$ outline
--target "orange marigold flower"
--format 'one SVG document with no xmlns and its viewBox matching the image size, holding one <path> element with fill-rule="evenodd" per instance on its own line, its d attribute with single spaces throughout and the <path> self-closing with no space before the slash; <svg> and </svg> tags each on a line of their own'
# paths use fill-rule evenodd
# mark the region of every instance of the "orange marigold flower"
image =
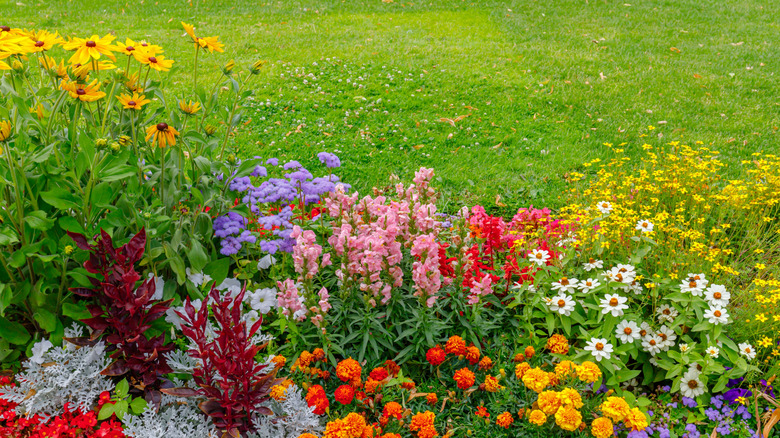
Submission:
<svg viewBox="0 0 780 438">
<path fill-rule="evenodd" d="M 558 354 L 567 354 L 569 350 L 569 346 L 568 341 L 565 337 L 559 334 L 553 334 L 548 340 L 545 347 L 553 353 Z"/>
<path fill-rule="evenodd" d="M 473 372 L 466 368 L 463 368 L 456 371 L 453 377 L 457 383 L 457 387 L 464 390 L 469 388 L 474 385 L 475 381 L 475 376 Z"/>
<path fill-rule="evenodd" d="M 381 386 L 381 382 L 378 381 L 371 378 L 370 378 L 365 381 L 364 389 L 367 394 L 372 394 L 376 392 Z"/>
<path fill-rule="evenodd" d="M 321 348 L 315 348 L 313 351 L 312 355 L 314 360 L 317 361 L 324 361 L 326 357 L 326 355 L 323 349 Z"/>
<path fill-rule="evenodd" d="M 446 358 L 446 354 L 444 350 L 442 350 L 439 345 L 429 349 L 426 354 L 426 358 L 429 363 L 434 366 L 437 366 L 444 362 Z"/>
<path fill-rule="evenodd" d="M 380 436 L 379 438 L 401 438 L 401 435 L 396 433 L 387 433 L 385 434 Z"/>
<path fill-rule="evenodd" d="M 466 349 L 466 352 L 465 357 L 469 362 L 472 365 L 476 364 L 479 360 L 481 354 L 479 350 L 476 346 L 472 345 Z"/>
<path fill-rule="evenodd" d="M 517 414 L 520 419 L 522 419 L 526 412 L 527 411 L 523 408 L 520 408 Z"/>
<path fill-rule="evenodd" d="M 583 404 L 582 398 L 579 392 L 572 388 L 566 388 L 559 392 L 559 398 L 563 406 L 571 406 L 577 409 L 582 408 Z"/>
<path fill-rule="evenodd" d="M 286 378 L 282 383 L 273 386 L 269 395 L 272 398 L 278 401 L 283 401 L 286 397 L 286 391 L 288 387 L 292 385 L 292 381 Z"/>
<path fill-rule="evenodd" d="M 525 355 L 526 358 L 531 359 L 535 354 L 535 350 L 533 346 L 527 346 L 524 351 Z"/>
<path fill-rule="evenodd" d="M 395 376 L 400 372 L 400 368 L 396 362 L 392 360 L 386 360 L 384 364 L 385 369 L 386 368 L 390 375 Z"/>
<path fill-rule="evenodd" d="M 560 382 L 558 375 L 553 372 L 548 372 L 549 384 L 550 386 L 554 386 L 559 384 Z"/>
<path fill-rule="evenodd" d="M 315 407 L 315 410 L 313 411 L 316 415 L 320 415 L 324 414 L 329 406 L 329 402 L 326 394 L 324 388 L 320 385 L 312 385 L 308 390 L 306 397 L 307 404 L 311 407 Z"/>
<path fill-rule="evenodd" d="M 633 431 L 644 430 L 648 425 L 647 417 L 642 411 L 635 407 L 636 408 L 631 409 L 623 420 L 626 426 L 630 427 Z"/>
<path fill-rule="evenodd" d="M 340 386 L 335 390 L 334 395 L 335 400 L 340 403 L 344 405 L 350 404 L 353 401 L 355 392 L 353 387 L 345 384 Z"/>
<path fill-rule="evenodd" d="M 503 388 L 502 387 L 499 382 L 499 381 L 496 377 L 489 375 L 485 377 L 485 383 L 484 381 L 485 389 L 488 392 L 496 392 Z"/>
<path fill-rule="evenodd" d="M 487 418 L 491 415 L 487 412 L 487 410 L 484 406 L 480 406 L 477 408 L 477 412 L 476 410 L 475 415 L 483 418 Z"/>
<path fill-rule="evenodd" d="M 586 361 L 576 368 L 577 375 L 580 380 L 589 383 L 593 383 L 601 377 L 602 373 L 596 364 L 590 361 Z"/>
<path fill-rule="evenodd" d="M 434 428 L 435 414 L 429 410 L 424 412 L 415 414 L 412 419 L 409 427 L 410 431 L 418 431 L 418 438 L 430 438 L 438 435 Z"/>
<path fill-rule="evenodd" d="M 537 401 L 537 405 L 541 411 L 548 415 L 553 415 L 560 408 L 562 404 L 560 399 L 558 393 L 554 391 L 544 391 L 539 394 Z"/>
<path fill-rule="evenodd" d="M 279 369 L 284 367 L 286 363 L 286 357 L 281 355 L 275 355 L 271 360 L 272 364 L 273 362 L 275 366 L 275 368 Z"/>
<path fill-rule="evenodd" d="M 517 363 L 522 362 L 526 359 L 525 358 L 524 354 L 520 353 L 519 353 L 514 356 L 513 361 Z"/>
<path fill-rule="evenodd" d="M 296 362 L 297 363 L 299 367 L 309 367 L 314 359 L 314 357 L 308 350 L 304 350 L 298 358 Z"/>
<path fill-rule="evenodd" d="M 520 362 L 522 363 L 518 363 L 515 367 L 515 375 L 517 379 L 522 379 L 523 375 L 532 367 L 526 362 Z"/>
<path fill-rule="evenodd" d="M 375 431 L 374 426 L 369 424 L 364 427 L 362 432 L 360 436 L 360 438 L 372 438 L 374 437 L 374 433 Z M 376 430 L 379 431 L 379 429 Z"/>
<path fill-rule="evenodd" d="M 627 402 L 621 397 L 609 397 L 600 405 L 600 409 L 603 415 L 615 422 L 621 422 L 629 414 L 630 408 Z"/>
<path fill-rule="evenodd" d="M 578 429 L 582 423 L 582 417 L 581 413 L 572 407 L 568 406 L 560 407 L 555 416 L 556 424 L 561 428 L 568 431 L 573 431 Z"/>
<path fill-rule="evenodd" d="M 571 361 L 567 360 L 563 360 L 563 361 L 556 365 L 555 370 L 556 375 L 560 378 L 564 378 L 575 373 L 576 368 L 576 364 Z"/>
<path fill-rule="evenodd" d="M 357 413 L 351 413 L 342 419 L 337 419 L 327 424 L 323 438 L 360 438 L 366 425 L 365 418 Z"/>
<path fill-rule="evenodd" d="M 445 351 L 449 354 L 453 354 L 458 356 L 466 354 L 466 343 L 461 337 L 456 335 L 449 338 L 445 346 Z"/>
<path fill-rule="evenodd" d="M 492 360 L 487 356 L 485 356 L 480 360 L 479 365 L 479 369 L 482 370 L 487 370 L 492 368 L 493 364 Z"/>
<path fill-rule="evenodd" d="M 361 377 L 362 369 L 361 365 L 355 360 L 350 358 L 338 362 L 336 369 L 336 374 L 338 378 L 344 382 L 359 382 Z"/>
<path fill-rule="evenodd" d="M 402 418 L 403 410 L 402 406 L 396 402 L 389 402 L 384 405 L 383 410 L 382 416 L 385 418 L 393 418 L 400 419 Z"/>
<path fill-rule="evenodd" d="M 591 425 L 591 432 L 595 438 L 608 438 L 614 435 L 614 428 L 613 423 L 609 419 L 604 417 L 601 417 L 594 420 Z"/>
<path fill-rule="evenodd" d="M 544 371 L 537 367 L 529 370 L 524 373 L 522 380 L 526 387 L 538 393 L 544 390 L 548 386 L 550 382 L 548 373 Z"/>
<path fill-rule="evenodd" d="M 385 379 L 390 376 L 388 372 L 385 368 L 381 367 L 377 367 L 379 368 L 375 368 L 369 373 L 369 377 L 375 380 L 380 381 L 381 381 Z"/>
<path fill-rule="evenodd" d="M 321 379 L 325 380 L 329 380 L 330 376 L 330 372 L 325 370 L 319 370 L 318 374 Z"/>
<path fill-rule="evenodd" d="M 310 433 L 306 433 L 299 435 L 299 437 L 297 438 L 318 438 L 317 436 Z"/>
<path fill-rule="evenodd" d="M 547 416 L 542 411 L 538 410 L 533 410 L 529 415 L 529 422 L 538 426 L 541 426 L 545 424 L 547 420 Z"/>
<path fill-rule="evenodd" d="M 416 387 L 416 383 L 414 381 L 408 380 L 410 381 L 404 381 L 401 385 L 402 388 L 407 390 L 411 390 L 415 388 Z"/>
<path fill-rule="evenodd" d="M 438 401 L 438 397 L 436 393 L 428 393 L 426 396 L 426 400 L 429 405 L 435 405 Z"/>
<path fill-rule="evenodd" d="M 499 415 L 496 419 L 496 424 L 501 427 L 505 428 L 509 428 L 510 425 L 513 424 L 514 420 L 512 416 L 509 412 L 503 412 L 503 413 Z"/>
</svg>

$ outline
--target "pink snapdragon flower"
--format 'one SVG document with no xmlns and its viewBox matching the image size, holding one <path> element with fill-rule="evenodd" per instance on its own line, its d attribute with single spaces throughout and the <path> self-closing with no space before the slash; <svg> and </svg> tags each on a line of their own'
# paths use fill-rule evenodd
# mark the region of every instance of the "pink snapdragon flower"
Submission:
<svg viewBox="0 0 780 438">
<path fill-rule="evenodd" d="M 424 298 L 428 307 L 432 307 L 437 298 L 437 294 L 442 285 L 439 267 L 439 257 L 438 252 L 439 248 L 434 235 L 430 234 L 422 235 L 416 237 L 412 245 L 411 253 L 417 260 L 413 263 L 412 274 L 415 291 L 413 295 Z"/>
</svg>

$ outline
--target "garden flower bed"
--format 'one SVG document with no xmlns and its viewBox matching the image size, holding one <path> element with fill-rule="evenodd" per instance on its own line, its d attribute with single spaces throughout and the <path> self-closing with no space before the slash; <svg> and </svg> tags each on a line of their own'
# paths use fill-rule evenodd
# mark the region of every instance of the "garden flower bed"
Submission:
<svg viewBox="0 0 780 438">
<path fill-rule="evenodd" d="M 0 32 L 2 181 L 3 185 L 0 290 L 0 435 L 15 437 L 361 437 L 562 436 L 627 437 L 770 436 L 780 415 L 773 385 L 778 368 L 779 283 L 765 268 L 779 257 L 780 157 L 758 154 L 743 164 L 743 178 L 729 180 L 716 151 L 675 142 L 643 146 L 648 155 L 633 163 L 615 146 L 613 161 L 584 163 L 587 174 L 571 174 L 565 209 L 521 208 L 510 218 L 493 215 L 482 205 L 450 206 L 440 197 L 434 169 L 421 168 L 412 179 L 360 194 L 336 175 L 342 163 L 334 153 L 320 152 L 314 173 L 298 162 L 269 157 L 235 157 L 230 146 L 252 92 L 246 85 L 263 69 L 260 60 L 243 70 L 229 61 L 216 84 L 199 84 L 196 60 L 190 96 L 172 96 L 165 74 L 174 65 L 159 45 L 111 36 L 62 39 L 57 33 L 4 28 Z M 187 23 L 181 23 L 196 57 L 225 50 L 217 37 L 204 37 Z"/>
</svg>

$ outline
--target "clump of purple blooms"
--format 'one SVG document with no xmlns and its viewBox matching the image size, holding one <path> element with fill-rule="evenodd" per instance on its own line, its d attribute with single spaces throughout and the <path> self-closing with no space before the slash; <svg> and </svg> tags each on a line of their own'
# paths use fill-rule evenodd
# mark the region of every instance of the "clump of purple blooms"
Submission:
<svg viewBox="0 0 780 438">
<path fill-rule="evenodd" d="M 261 239 L 259 243 L 261 251 L 273 254 L 278 251 L 291 252 L 296 240 L 291 238 L 293 213 L 291 204 L 301 207 L 320 202 L 323 196 L 335 190 L 337 184 L 342 184 L 349 190 L 350 185 L 341 183 L 338 176 L 331 174 L 316 178 L 300 162 L 293 160 L 283 164 L 283 177 L 268 178 L 268 170 L 263 165 L 257 165 L 249 176 L 236 177 L 229 181 L 228 189 L 242 195 L 241 202 L 247 205 L 259 224 L 267 230 L 271 231 L 272 238 Z M 214 222 L 215 236 L 222 238 L 220 252 L 224 255 L 234 255 L 240 251 L 243 243 L 257 243 L 257 238 L 247 228 L 248 219 L 235 212 L 230 212 L 225 216 L 219 217 Z M 330 170 L 341 166 L 339 158 L 332 153 L 322 152 L 318 154 L 319 161 Z M 278 158 L 269 158 L 265 164 L 269 166 L 279 166 Z"/>
</svg>

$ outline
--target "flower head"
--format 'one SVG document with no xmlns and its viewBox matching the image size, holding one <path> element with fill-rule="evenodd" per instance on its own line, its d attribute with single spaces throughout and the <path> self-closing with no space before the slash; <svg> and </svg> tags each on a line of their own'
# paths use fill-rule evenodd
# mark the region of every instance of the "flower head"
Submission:
<svg viewBox="0 0 780 438">
<path fill-rule="evenodd" d="M 134 92 L 132 96 L 125 94 L 118 95 L 117 98 L 124 109 L 139 110 L 145 105 L 151 102 L 151 100 L 147 99 L 145 95 L 140 95 Z"/>
<path fill-rule="evenodd" d="M 466 368 L 461 368 L 455 372 L 453 378 L 457 383 L 457 387 L 463 390 L 468 389 L 474 385 L 475 381 L 475 376 L 473 372 Z"/>
<path fill-rule="evenodd" d="M 570 406 L 563 406 L 555 414 L 556 424 L 562 429 L 569 431 L 573 431 L 577 430 L 582 422 L 582 416 L 579 411 Z"/>
<path fill-rule="evenodd" d="M 528 419 L 530 423 L 535 424 L 533 425 L 541 426 L 545 424 L 547 420 L 547 415 L 543 412 L 539 410 L 533 410 L 529 415 Z"/>
<path fill-rule="evenodd" d="M 93 80 L 90 84 L 80 84 L 69 81 L 62 81 L 61 85 L 61 89 L 67 91 L 70 97 L 85 102 L 94 102 L 106 96 L 106 94 L 98 89 L 101 87 L 97 80 Z"/>
<path fill-rule="evenodd" d="M 75 52 L 68 61 L 72 64 L 86 64 L 94 60 L 100 59 L 101 55 L 105 56 L 114 61 L 117 61 L 112 52 L 116 49 L 111 43 L 116 39 L 110 33 L 101 38 L 96 35 L 94 35 L 89 38 L 72 38 L 67 42 L 63 43 L 63 47 L 67 50 Z"/>
<path fill-rule="evenodd" d="M 193 115 L 200 111 L 201 107 L 200 103 L 196 101 L 191 101 L 187 102 L 186 100 L 180 100 L 178 103 L 180 110 L 186 114 Z"/>
<path fill-rule="evenodd" d="M 175 137 L 179 135 L 179 132 L 174 128 L 166 123 L 158 123 L 158 124 L 149 126 L 146 130 L 146 142 L 157 143 L 158 147 L 163 148 L 167 146 L 172 146 L 176 144 Z"/>
<path fill-rule="evenodd" d="M 0 120 L 0 141 L 6 141 L 11 135 L 11 128 L 12 126 L 10 121 L 6 120 L 2 120 L 1 122 Z"/>
<path fill-rule="evenodd" d="M 599 417 L 594 420 L 591 424 L 591 432 L 595 438 L 608 438 L 614 435 L 614 426 L 612 422 L 609 418 L 603 417 Z"/>
<path fill-rule="evenodd" d="M 599 362 L 603 359 L 609 359 L 613 350 L 613 345 L 607 342 L 607 340 L 603 338 L 592 338 L 583 349 L 587 351 L 590 351 L 594 358 Z"/>
</svg>

